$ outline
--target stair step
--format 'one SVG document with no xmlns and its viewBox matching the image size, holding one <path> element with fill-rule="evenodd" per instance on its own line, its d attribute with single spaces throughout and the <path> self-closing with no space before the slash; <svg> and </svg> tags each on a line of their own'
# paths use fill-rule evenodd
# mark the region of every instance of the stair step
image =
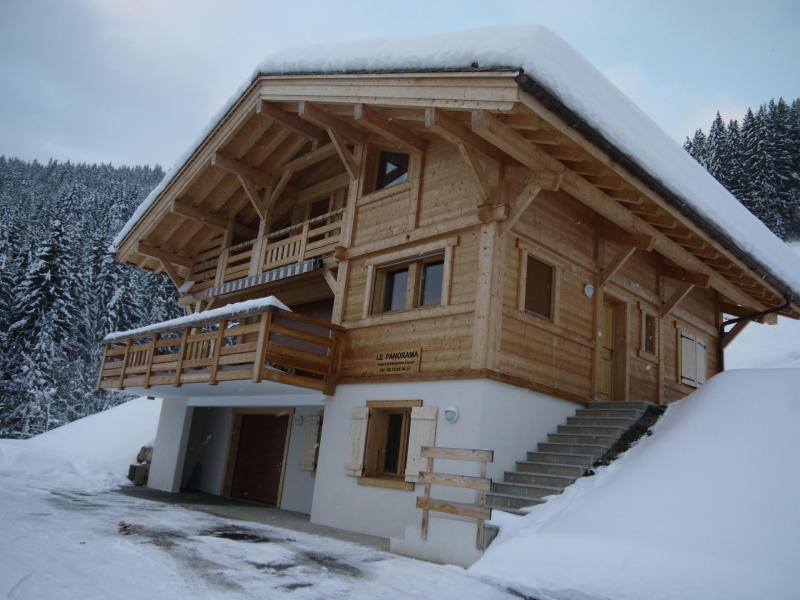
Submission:
<svg viewBox="0 0 800 600">
<path fill-rule="evenodd" d="M 646 401 L 592 401 L 587 406 L 587 408 L 594 409 L 635 409 L 645 411 L 648 407 L 656 405 Z"/>
<path fill-rule="evenodd" d="M 533 451 L 528 451 L 527 456 L 528 462 L 547 463 L 553 463 L 561 465 L 575 465 L 585 467 L 589 467 L 595 462 L 596 457 L 592 455 L 574 454 L 567 454 L 559 452 Z"/>
<path fill-rule="evenodd" d="M 567 417 L 567 426 L 617 426 L 626 429 L 633 425 L 637 421 L 633 418 L 623 417 Z"/>
<path fill-rule="evenodd" d="M 563 492 L 563 487 L 555 487 L 513 483 L 493 483 L 491 493 L 506 494 L 523 497 L 538 498 L 559 494 Z"/>
<path fill-rule="evenodd" d="M 608 449 L 606 446 L 591 444 L 558 443 L 544 442 L 540 442 L 537 446 L 537 451 L 565 454 L 587 455 L 598 458 L 604 455 Z"/>
<path fill-rule="evenodd" d="M 580 417 L 590 417 L 594 418 L 599 417 L 606 417 L 625 418 L 637 420 L 642 415 L 643 411 L 635 409 L 606 409 L 583 408 L 576 410 L 575 416 Z"/>
<path fill-rule="evenodd" d="M 567 425 L 558 425 L 558 433 L 563 434 L 601 435 L 611 437 L 618 440 L 628 427 L 595 425 Z"/>
<path fill-rule="evenodd" d="M 525 473 L 567 477 L 576 479 L 585 475 L 586 467 L 582 465 L 564 464 L 560 464 L 544 462 L 516 461 L 516 473 Z"/>
<path fill-rule="evenodd" d="M 503 483 L 518 483 L 532 485 L 538 485 L 550 487 L 558 487 L 563 488 L 569 485 L 575 481 L 576 477 L 516 471 L 511 472 L 505 471 Z"/>
<path fill-rule="evenodd" d="M 497 508 L 506 508 L 517 509 L 544 503 L 545 499 L 539 498 L 500 493 L 488 492 L 486 499 L 487 505 Z"/>
<path fill-rule="evenodd" d="M 547 442 L 565 444 L 585 444 L 602 446 L 609 449 L 617 441 L 618 436 L 601 435 L 593 434 L 571 433 L 549 433 Z"/>
</svg>

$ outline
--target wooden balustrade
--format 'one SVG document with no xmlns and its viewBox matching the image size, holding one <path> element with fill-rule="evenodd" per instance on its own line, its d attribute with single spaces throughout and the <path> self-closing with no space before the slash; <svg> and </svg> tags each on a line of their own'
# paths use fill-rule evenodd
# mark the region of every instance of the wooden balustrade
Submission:
<svg viewBox="0 0 800 600">
<path fill-rule="evenodd" d="M 416 507 L 422 510 L 421 537 L 427 539 L 430 511 L 441 512 L 475 519 L 477 527 L 476 547 L 482 550 L 485 527 L 485 520 L 491 518 L 491 507 L 485 504 L 486 494 L 491 488 L 491 479 L 487 478 L 487 464 L 493 461 L 493 450 L 434 447 L 422 447 L 420 456 L 427 459 L 426 471 L 420 473 L 420 482 L 424 484 L 424 495 L 416 499 Z M 431 485 L 438 485 L 477 490 L 477 498 L 474 504 L 450 501 L 431 498 Z M 479 462 L 480 476 L 471 476 L 433 472 L 435 459 Z"/>
<path fill-rule="evenodd" d="M 197 294 L 212 286 L 225 283 L 287 265 L 332 253 L 340 241 L 343 215 L 343 208 L 321 216 L 271 233 L 265 236 L 237 244 L 229 248 L 203 252 L 201 259 L 193 266 L 191 278 L 195 283 L 191 290 L 191 294 Z M 257 256 L 255 269 L 251 269 L 254 252 Z"/>
<path fill-rule="evenodd" d="M 342 351 L 342 327 L 292 312 L 272 308 L 262 309 L 226 318 L 195 322 L 189 327 L 172 326 L 142 334 L 106 341 L 97 387 L 103 389 L 147 388 L 159 385 L 179 386 L 190 383 L 205 383 L 214 385 L 222 381 L 249 380 L 255 383 L 267 380 L 320 391 L 330 395 L 334 392 Z"/>
</svg>

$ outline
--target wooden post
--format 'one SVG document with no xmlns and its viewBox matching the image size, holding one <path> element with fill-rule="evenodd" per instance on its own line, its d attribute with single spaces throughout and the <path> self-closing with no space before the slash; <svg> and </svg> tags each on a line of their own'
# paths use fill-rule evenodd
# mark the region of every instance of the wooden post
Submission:
<svg viewBox="0 0 800 600">
<path fill-rule="evenodd" d="M 252 383 L 259 383 L 262 378 L 262 373 L 265 360 L 266 350 L 268 343 L 273 311 L 268 309 L 261 316 L 259 324 L 258 338 L 253 366 L 252 379 Z"/>
<path fill-rule="evenodd" d="M 145 373 L 144 384 L 145 389 L 149 389 L 150 385 L 150 380 L 153 362 L 156 350 L 156 344 L 160 338 L 160 334 L 156 331 L 152 336 L 150 347 L 148 353 L 147 364 L 147 368 Z"/>
<path fill-rule="evenodd" d="M 297 262 L 302 262 L 304 259 L 304 257 L 308 240 L 309 222 L 306 220 L 303 225 L 298 253 L 298 258 Z"/>
<path fill-rule="evenodd" d="M 209 380 L 209 385 L 217 385 L 217 375 L 221 353 L 221 349 L 224 342 L 224 335 L 228 320 L 224 319 L 219 322 L 219 327 L 216 338 L 214 340 L 212 363 L 210 367 Z"/>
<path fill-rule="evenodd" d="M 484 536 L 485 526 L 484 519 L 478 517 L 477 522 L 477 528 L 476 547 L 479 551 L 482 548 Z M 481 459 L 480 466 L 480 478 L 485 479 L 487 476 L 487 462 Z M 478 492 L 478 504 L 485 505 L 486 499 L 486 491 L 481 488 Z"/>
<path fill-rule="evenodd" d="M 105 368 L 109 346 L 110 342 L 105 342 L 103 345 L 103 353 L 102 360 L 100 364 L 100 368 L 98 374 L 96 389 L 101 389 L 101 385 L 103 380 L 103 373 Z"/>
<path fill-rule="evenodd" d="M 181 375 L 183 362 L 187 351 L 189 328 L 185 327 L 182 334 L 178 355 L 178 359 L 176 367 L 175 378 L 174 384 L 176 388 L 181 386 Z"/>
<path fill-rule="evenodd" d="M 425 508 L 422 512 L 421 537 L 423 539 L 427 539 L 429 520 L 429 509 Z M 431 492 L 431 484 L 426 480 L 424 488 L 424 498 L 426 502 L 430 500 Z M 432 473 L 434 460 L 432 456 L 427 456 L 426 473 Z"/>
<path fill-rule="evenodd" d="M 128 360 L 131 344 L 132 346 L 132 339 L 129 338 L 126 342 L 125 351 L 123 357 L 122 366 L 117 386 L 117 389 L 123 389 L 124 385 L 124 381 Z"/>
</svg>

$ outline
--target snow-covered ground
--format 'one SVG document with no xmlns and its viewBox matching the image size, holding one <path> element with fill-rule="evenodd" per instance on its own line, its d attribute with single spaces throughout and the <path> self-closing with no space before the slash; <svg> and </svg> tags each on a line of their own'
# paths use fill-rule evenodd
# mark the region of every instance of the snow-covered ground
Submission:
<svg viewBox="0 0 800 600">
<path fill-rule="evenodd" d="M 519 599 L 502 583 L 490 583 L 459 568 L 412 560 L 364 546 L 279 528 L 230 520 L 174 506 L 127 496 L 114 489 L 139 447 L 154 437 L 160 402 L 138 399 L 27 441 L 0 440 L 0 599 L 140 599 L 338 598 L 345 599 L 438 598 L 460 600 L 464 598 Z"/>
<path fill-rule="evenodd" d="M 733 370 L 713 378 L 693 396 L 672 405 L 654 428 L 652 436 L 644 438 L 619 459 L 593 476 L 579 480 L 562 494 L 533 509 L 524 518 L 496 513 L 502 525 L 501 534 L 471 571 L 534 589 L 544 589 L 565 598 L 574 590 L 575 598 L 652 599 L 797 599 L 797 577 L 800 564 L 800 486 L 797 473 L 797 445 L 800 440 L 800 369 Z"/>
</svg>

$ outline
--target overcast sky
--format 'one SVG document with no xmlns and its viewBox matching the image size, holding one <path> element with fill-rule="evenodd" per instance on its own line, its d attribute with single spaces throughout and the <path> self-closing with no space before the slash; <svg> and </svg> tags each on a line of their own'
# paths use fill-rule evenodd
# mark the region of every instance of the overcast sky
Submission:
<svg viewBox="0 0 800 600">
<path fill-rule="evenodd" d="M 544 24 L 563 37 L 599 68 L 679 142 L 699 125 L 706 129 L 718 108 L 726 116 L 739 117 L 744 108 L 780 96 L 790 99 L 800 96 L 800 1 L 588 1 L 503 0 L 483 2 L 425 0 L 367 1 L 149 0 L 0 0 L 0 153 L 43 161 L 49 158 L 170 166 L 265 55 L 286 46 L 325 41 L 448 31 L 488 25 Z"/>
</svg>

